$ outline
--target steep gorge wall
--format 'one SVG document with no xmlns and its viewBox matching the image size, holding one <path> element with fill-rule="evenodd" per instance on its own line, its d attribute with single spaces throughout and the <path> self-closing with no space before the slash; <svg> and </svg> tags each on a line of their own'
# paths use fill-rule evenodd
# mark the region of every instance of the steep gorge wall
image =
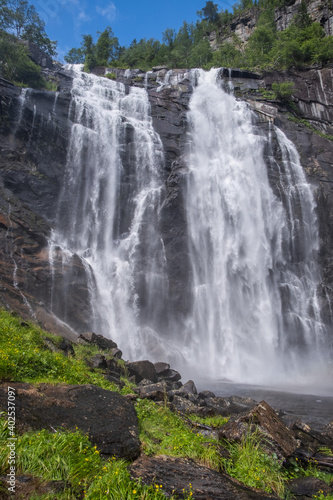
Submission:
<svg viewBox="0 0 333 500">
<path fill-rule="evenodd" d="M 0 257 L 1 279 L 0 299 L 3 305 L 18 311 L 26 317 L 34 317 L 46 328 L 74 336 L 72 329 L 79 332 L 89 327 L 90 314 L 85 269 L 78 257 L 71 257 L 64 268 L 66 260 L 59 247 L 57 257 L 50 262 L 47 243 L 56 217 L 56 209 L 64 175 L 71 124 L 70 97 L 70 74 L 61 73 L 59 93 L 27 91 L 24 102 L 19 89 L 1 80 L 1 133 L 0 140 L 1 156 L 0 165 L 1 177 L 0 192 L 1 214 L 0 229 L 1 251 Z M 333 298 L 333 143 L 302 124 L 289 121 L 287 109 L 281 103 L 267 102 L 259 98 L 257 88 L 268 86 L 274 81 L 294 79 L 297 89 L 295 98 L 306 120 L 326 134 L 332 134 L 333 89 L 331 68 L 319 71 L 296 72 L 260 77 L 245 73 L 231 72 L 231 80 L 237 94 L 260 114 L 263 129 L 267 132 L 273 120 L 295 144 L 301 156 L 302 164 L 316 193 L 321 241 L 320 258 L 323 271 L 323 298 L 327 293 Z M 192 86 L 186 71 L 176 70 L 170 75 L 168 85 L 158 88 L 168 71 L 163 68 L 158 68 L 147 76 L 137 71 L 130 73 L 119 70 L 117 76 L 125 85 L 146 86 L 148 91 L 154 127 L 161 137 L 165 152 L 165 167 L 164 178 L 167 192 L 161 211 L 162 233 L 166 253 L 170 286 L 170 314 L 184 316 L 189 312 L 191 303 L 189 260 L 187 254 L 186 214 L 182 188 L 187 174 L 186 155 L 187 112 Z M 325 317 L 329 316 L 328 303 L 323 299 Z M 62 324 L 58 317 L 68 325 Z"/>
<path fill-rule="evenodd" d="M 260 12 L 257 7 L 254 7 L 235 17 L 229 24 L 222 27 L 218 32 L 214 31 L 207 36 L 212 49 L 217 50 L 220 44 L 224 42 L 233 42 L 233 36 L 236 35 L 242 43 L 246 43 L 253 32 L 256 26 Z M 307 10 L 310 17 L 314 22 L 319 22 L 325 31 L 326 35 L 333 35 L 333 5 L 331 0 L 312 0 L 307 3 Z M 290 0 L 287 5 L 275 9 L 275 21 L 277 30 L 282 31 L 289 27 L 293 19 L 297 14 L 302 0 Z"/>
</svg>

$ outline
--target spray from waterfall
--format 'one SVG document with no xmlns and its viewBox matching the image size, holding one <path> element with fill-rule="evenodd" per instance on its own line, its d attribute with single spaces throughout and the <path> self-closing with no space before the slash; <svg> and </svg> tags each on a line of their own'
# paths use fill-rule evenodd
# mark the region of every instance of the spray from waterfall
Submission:
<svg viewBox="0 0 333 500">
<path fill-rule="evenodd" d="M 189 231 L 189 246 L 193 276 L 194 298 L 192 316 L 188 322 L 187 357 L 195 364 L 203 368 L 213 377 L 253 383 L 276 383 L 284 380 L 313 378 L 322 366 L 329 366 L 325 355 L 326 331 L 321 319 L 317 292 L 320 276 L 317 264 L 318 234 L 314 197 L 303 172 L 296 149 L 280 130 L 272 126 L 268 145 L 267 139 L 254 124 L 252 113 L 244 102 L 237 101 L 235 97 L 223 91 L 218 80 L 218 70 L 212 70 L 208 73 L 200 72 L 198 85 L 193 94 L 190 104 L 189 174 L 186 194 Z M 275 177 L 277 189 L 275 194 L 269 182 L 267 167 Z M 278 160 L 273 157 L 272 144 L 273 136 L 278 150 Z M 264 158 L 265 149 L 269 151 L 267 163 Z"/>
</svg>

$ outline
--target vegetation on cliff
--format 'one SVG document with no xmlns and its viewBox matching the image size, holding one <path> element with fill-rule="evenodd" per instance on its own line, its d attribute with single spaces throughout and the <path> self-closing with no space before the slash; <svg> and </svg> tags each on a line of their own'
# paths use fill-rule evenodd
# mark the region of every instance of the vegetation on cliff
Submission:
<svg viewBox="0 0 333 500">
<path fill-rule="evenodd" d="M 29 4 L 26 0 L 0 0 L 0 75 L 6 79 L 20 85 L 54 90 L 41 74 L 41 68 L 31 60 L 28 47 L 28 43 L 33 43 L 50 56 L 55 56 L 57 42 L 50 40 L 45 31 L 45 23 L 39 16 L 34 6 Z"/>
<path fill-rule="evenodd" d="M 272 69 L 285 69 L 291 66 L 306 66 L 314 64 L 324 65 L 333 60 L 333 36 L 325 36 L 324 28 L 317 22 L 312 22 L 308 12 L 305 0 L 301 3 L 297 14 L 288 28 L 283 31 L 277 31 L 275 20 L 275 9 L 288 3 L 287 0 L 239 0 L 234 4 L 232 13 L 227 10 L 218 11 L 218 5 L 209 0 L 198 14 L 199 18 L 195 24 L 184 21 L 178 32 L 171 28 L 166 29 L 162 34 L 162 42 L 152 38 L 134 39 L 128 47 L 122 47 L 110 26 L 99 32 L 96 43 L 92 34 L 83 34 L 81 47 L 70 49 L 64 59 L 69 63 L 82 63 L 88 72 L 97 66 L 150 69 L 155 66 L 164 65 L 170 68 L 185 68 L 201 67 L 208 69 L 214 66 L 225 67 L 236 67 L 253 70 Z M 50 56 L 56 56 L 56 42 L 50 40 L 45 31 L 45 24 L 40 18 L 34 6 L 30 5 L 27 0 L 0 0 L 0 74 L 5 78 L 21 85 L 54 90 L 45 80 L 41 73 L 40 67 L 33 62 L 29 56 L 28 43 L 33 42 Z M 257 19 L 255 29 L 245 44 L 231 30 L 232 21 L 250 9 L 249 15 Z M 217 33 L 218 50 L 213 50 L 207 36 L 213 32 Z"/>
<path fill-rule="evenodd" d="M 325 36 L 324 28 L 317 22 L 312 22 L 307 10 L 305 0 L 301 3 L 297 14 L 289 27 L 283 31 L 277 31 L 273 9 L 288 4 L 287 0 L 260 0 L 256 3 L 251 0 L 240 0 L 233 6 L 233 14 L 223 10 L 218 12 L 217 5 L 209 0 L 198 14 L 200 18 L 195 24 L 184 22 L 178 32 L 171 28 L 166 29 L 162 36 L 162 44 L 159 40 L 142 38 L 139 42 L 135 38 L 129 47 L 120 47 L 110 27 L 101 33 L 95 45 L 91 35 L 84 35 L 81 47 L 71 49 L 64 59 L 70 63 L 85 63 L 85 71 L 90 71 L 93 66 L 101 66 L 149 69 L 159 65 L 165 65 L 171 68 L 185 68 L 202 67 L 208 69 L 214 66 L 225 67 L 237 67 L 247 69 L 283 69 L 293 66 L 305 66 L 315 64 L 325 64 L 333 59 L 333 36 Z M 249 13 L 258 19 L 254 30 L 246 43 L 242 42 L 230 29 L 231 22 L 246 10 L 251 8 L 256 8 Z M 229 32 L 228 41 L 220 42 L 218 50 L 212 50 L 207 35 L 212 32 L 220 33 L 223 39 Z"/>
</svg>

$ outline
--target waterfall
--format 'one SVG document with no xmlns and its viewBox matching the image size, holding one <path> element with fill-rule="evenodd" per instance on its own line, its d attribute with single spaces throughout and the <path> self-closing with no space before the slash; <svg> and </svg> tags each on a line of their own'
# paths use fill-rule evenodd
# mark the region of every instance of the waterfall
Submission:
<svg viewBox="0 0 333 500">
<path fill-rule="evenodd" d="M 189 261 L 191 289 L 186 300 L 192 300 L 190 314 L 172 319 L 168 311 L 170 263 L 162 241 L 171 237 L 162 233 L 161 210 L 166 196 L 164 183 L 165 175 L 163 144 L 153 128 L 147 91 L 82 72 L 79 66 L 70 67 L 74 76 L 69 117 L 73 122 L 63 186 L 57 209 L 57 221 L 49 246 L 50 265 L 62 255 L 64 273 L 76 254 L 82 261 L 85 272 L 89 300 L 90 328 L 117 341 L 128 359 L 169 360 L 183 372 L 188 364 L 190 376 L 256 383 L 276 383 L 292 379 L 295 384 L 322 376 L 329 364 L 326 329 L 322 322 L 317 292 L 320 281 L 317 256 L 319 246 L 315 203 L 312 191 L 305 178 L 296 149 L 280 130 L 273 125 L 261 127 L 246 103 L 235 100 L 230 82 L 223 86 L 218 80 L 218 69 L 205 73 L 196 69 L 185 75 L 194 85 L 188 115 L 187 168 L 185 193 L 188 245 L 182 251 Z M 171 82 L 169 72 L 159 91 Z"/>
<path fill-rule="evenodd" d="M 321 321 L 317 293 L 320 277 L 317 264 L 318 236 L 314 197 L 303 172 L 296 149 L 280 130 L 272 125 L 268 140 L 253 123 L 254 117 L 248 106 L 223 90 L 218 82 L 218 70 L 212 70 L 208 73 L 200 72 L 197 86 L 190 101 L 189 173 L 186 192 L 190 256 L 193 276 L 194 298 L 192 315 L 187 326 L 186 351 L 191 363 L 199 366 L 212 377 L 252 383 L 276 383 L 285 379 L 293 382 L 322 376 L 320 369 L 328 363 L 325 353 L 326 331 Z M 270 184 L 268 170 L 275 181 L 275 193 Z M 273 141 L 278 151 L 273 157 Z"/>
<path fill-rule="evenodd" d="M 59 202 L 56 229 L 53 234 L 50 248 L 59 246 L 70 255 L 77 254 L 85 265 L 92 313 L 91 328 L 118 341 L 126 356 L 137 357 L 146 351 L 149 342 L 155 345 L 156 320 L 163 315 L 163 304 L 167 302 L 168 283 L 166 277 L 164 248 L 159 229 L 159 211 L 165 190 L 161 175 L 164 164 L 163 148 L 160 138 L 153 130 L 147 92 L 140 88 L 126 89 L 123 84 L 82 72 L 78 65 L 71 68 L 74 73 L 70 117 L 73 122 L 64 185 Z"/>
</svg>

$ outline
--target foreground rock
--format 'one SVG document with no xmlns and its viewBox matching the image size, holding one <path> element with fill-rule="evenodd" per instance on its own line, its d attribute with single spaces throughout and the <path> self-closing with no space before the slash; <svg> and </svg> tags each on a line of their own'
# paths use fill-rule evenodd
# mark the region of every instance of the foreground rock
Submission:
<svg viewBox="0 0 333 500">
<path fill-rule="evenodd" d="M 139 456 L 140 446 L 137 416 L 133 405 L 119 394 L 90 385 L 79 385 L 54 386 L 43 384 L 37 386 L 26 383 L 11 383 L 11 387 L 15 388 L 16 394 L 16 422 L 18 433 L 30 430 L 47 429 L 51 430 L 59 428 L 70 430 L 80 429 L 83 433 L 87 433 L 92 443 L 96 445 L 101 454 L 107 457 L 114 456 L 128 460 L 133 460 Z M 0 410 L 7 410 L 7 384 L 1 384 L 0 389 Z"/>
<path fill-rule="evenodd" d="M 316 495 L 320 496 L 322 494 L 326 496 L 327 495 L 333 492 L 333 488 L 327 485 L 324 481 L 319 479 L 315 477 L 304 477 L 298 478 L 292 480 L 288 485 L 291 494 L 298 500 L 305 500 L 309 498 L 312 498 Z"/>
<path fill-rule="evenodd" d="M 144 483 L 149 485 L 154 484 L 162 485 L 162 491 L 169 495 L 175 494 L 180 498 L 187 498 L 191 491 L 193 494 L 193 498 L 197 500 L 232 500 L 273 499 L 278 497 L 256 490 L 245 487 L 235 480 L 226 475 L 199 465 L 190 460 L 181 458 L 162 456 L 150 457 L 142 456 L 131 466 L 130 471 L 133 478 L 137 480 L 141 479 Z"/>
<path fill-rule="evenodd" d="M 288 428 L 269 405 L 265 401 L 261 401 L 260 403 L 247 412 L 236 418 L 231 419 L 221 430 L 220 434 L 220 438 L 239 442 L 251 431 L 258 430 L 264 439 L 263 444 L 272 452 L 276 453 L 279 457 L 284 458 L 292 455 L 295 451 L 297 447 L 297 442 L 292 431 Z"/>
</svg>

